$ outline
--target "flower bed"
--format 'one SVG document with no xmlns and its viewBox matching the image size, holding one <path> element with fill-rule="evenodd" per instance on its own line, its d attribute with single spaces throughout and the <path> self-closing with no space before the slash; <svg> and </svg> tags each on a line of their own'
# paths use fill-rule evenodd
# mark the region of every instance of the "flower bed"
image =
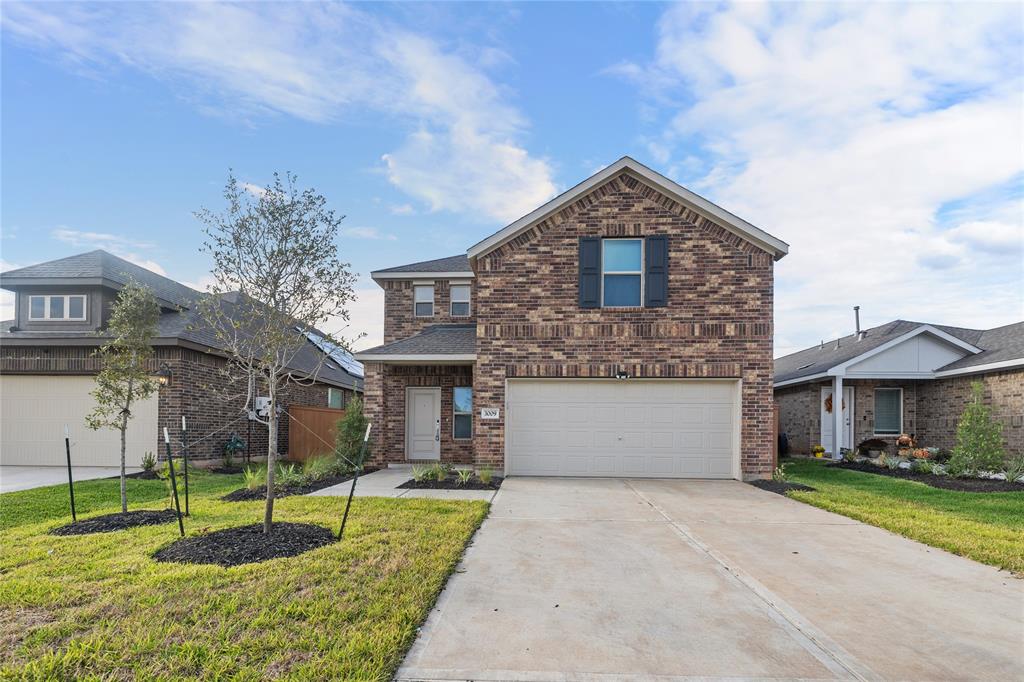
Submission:
<svg viewBox="0 0 1024 682">
<path fill-rule="evenodd" d="M 503 480 L 503 477 L 493 477 L 489 483 L 485 483 L 475 476 L 465 482 L 460 481 L 456 476 L 447 476 L 441 480 L 427 479 L 419 481 L 412 479 L 396 487 L 407 489 L 434 489 L 457 490 L 479 490 L 490 491 L 499 489 Z"/>
<path fill-rule="evenodd" d="M 1024 492 L 1024 484 L 991 478 L 963 478 L 933 473 L 928 473 L 900 467 L 893 469 L 873 463 L 869 459 L 851 462 L 835 462 L 825 466 L 845 469 L 921 482 L 936 488 L 967 492 Z"/>
</svg>

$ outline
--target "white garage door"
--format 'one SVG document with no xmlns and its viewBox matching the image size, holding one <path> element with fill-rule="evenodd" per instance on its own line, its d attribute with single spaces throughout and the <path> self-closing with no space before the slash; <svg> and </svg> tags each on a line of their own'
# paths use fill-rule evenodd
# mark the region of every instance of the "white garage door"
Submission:
<svg viewBox="0 0 1024 682">
<path fill-rule="evenodd" d="M 735 381 L 675 380 L 578 380 L 510 380 L 507 387 L 506 466 L 509 475 L 658 477 L 671 478 L 729 478 L 738 477 L 737 385 Z"/>
<path fill-rule="evenodd" d="M 94 386 L 93 378 L 88 376 L 46 376 L 0 375 L 0 463 L 7 465 L 65 465 L 64 424 L 68 424 L 71 436 L 73 465 L 82 466 L 120 466 L 120 439 L 118 431 L 111 429 L 90 430 L 85 425 L 85 416 L 92 410 L 95 403 L 90 393 Z M 127 433 L 126 465 L 140 467 L 143 454 L 148 451 L 156 454 L 158 417 L 158 399 L 155 395 L 136 406 Z"/>
</svg>

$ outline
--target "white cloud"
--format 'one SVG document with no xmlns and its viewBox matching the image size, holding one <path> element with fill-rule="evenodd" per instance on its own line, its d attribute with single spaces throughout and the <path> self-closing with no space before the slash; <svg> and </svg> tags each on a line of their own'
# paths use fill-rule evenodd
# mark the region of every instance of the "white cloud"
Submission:
<svg viewBox="0 0 1024 682">
<path fill-rule="evenodd" d="M 391 183 L 435 210 L 464 211 L 502 221 L 512 220 L 552 196 L 556 191 L 549 162 L 531 156 L 522 143 L 528 126 L 522 114 L 508 102 L 508 94 L 483 71 L 502 63 L 493 47 L 458 45 L 458 51 L 347 5 L 302 3 L 197 3 L 100 5 L 8 3 L 2 21 L 9 37 L 59 54 L 75 68 L 101 69 L 115 64 L 133 67 L 172 82 L 186 79 L 186 93 L 201 110 L 224 109 L 243 119 L 282 113 L 315 122 L 331 122 L 348 113 L 368 110 L 396 118 L 411 130 L 403 145 L 383 155 L 384 172 Z"/>
<path fill-rule="evenodd" d="M 398 205 L 391 205 L 388 210 L 394 215 L 406 216 L 415 214 L 415 208 L 409 204 L 402 204 Z"/>
<path fill-rule="evenodd" d="M 266 194 L 267 190 L 263 187 L 252 183 L 244 182 L 238 183 L 242 189 L 254 197 L 259 198 Z"/>
<path fill-rule="evenodd" d="M 353 227 L 349 228 L 344 228 L 340 231 L 342 235 L 358 239 L 377 240 L 394 241 L 398 239 L 395 235 L 382 233 L 376 228 L 372 227 Z"/>
<path fill-rule="evenodd" d="M 326 331 L 337 333 L 351 340 L 360 334 L 366 335 L 352 343 L 353 348 L 357 350 L 369 348 L 383 343 L 384 313 L 384 291 L 374 284 L 367 284 L 355 289 L 355 299 L 348 305 L 349 322 L 328 322 L 325 326 Z"/>
<path fill-rule="evenodd" d="M 636 83 L 659 115 L 653 119 L 648 145 L 679 180 L 792 244 L 791 253 L 776 268 L 777 355 L 852 330 L 852 305 L 861 304 L 864 319 L 873 325 L 898 317 L 980 327 L 993 326 L 1024 318 L 1024 271 L 1019 253 L 1023 224 L 1019 182 L 1024 172 L 1024 111 L 1020 97 L 1023 70 L 1019 6 L 944 4 L 746 4 L 726 6 L 704 4 L 672 6 L 659 21 L 657 48 L 649 64 L 620 64 L 611 71 Z M 954 216 L 945 209 L 952 203 L 961 204 Z M 1001 195 L 992 188 L 1012 186 Z"/>
<path fill-rule="evenodd" d="M 76 248 L 105 250 L 139 266 L 148 269 L 166 277 L 166 272 L 160 264 L 149 258 L 139 254 L 137 250 L 143 250 L 153 248 L 152 243 L 110 233 L 74 230 L 64 226 L 51 230 L 51 237 Z"/>
</svg>

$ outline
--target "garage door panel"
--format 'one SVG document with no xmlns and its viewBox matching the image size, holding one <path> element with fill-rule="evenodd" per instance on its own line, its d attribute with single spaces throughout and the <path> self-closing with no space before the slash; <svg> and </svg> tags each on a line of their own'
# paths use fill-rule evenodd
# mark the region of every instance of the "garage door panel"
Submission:
<svg viewBox="0 0 1024 682">
<path fill-rule="evenodd" d="M 508 474 L 517 475 L 631 476 L 642 477 L 732 477 L 735 459 L 735 429 L 738 423 L 735 402 L 736 382 L 697 380 L 635 380 L 631 381 L 575 380 L 553 381 L 531 380 L 510 380 L 507 394 Z"/>
</svg>

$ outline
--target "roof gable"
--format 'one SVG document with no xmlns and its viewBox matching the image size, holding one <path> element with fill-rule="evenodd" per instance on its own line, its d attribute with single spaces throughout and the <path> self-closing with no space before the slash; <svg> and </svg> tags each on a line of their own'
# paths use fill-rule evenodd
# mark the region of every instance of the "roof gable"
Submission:
<svg viewBox="0 0 1024 682">
<path fill-rule="evenodd" d="M 772 254 L 776 260 L 787 254 L 789 245 L 629 157 L 624 157 L 523 217 L 471 247 L 467 252 L 471 260 L 481 257 L 516 238 L 537 224 L 547 219 L 619 175 L 627 173 L 656 189 L 670 199 L 706 218 L 737 236 Z"/>
</svg>

